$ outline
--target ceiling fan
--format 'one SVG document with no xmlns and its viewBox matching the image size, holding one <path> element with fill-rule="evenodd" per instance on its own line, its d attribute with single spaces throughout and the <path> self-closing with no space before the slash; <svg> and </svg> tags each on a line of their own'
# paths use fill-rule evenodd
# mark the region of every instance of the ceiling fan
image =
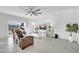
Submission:
<svg viewBox="0 0 79 59">
<path fill-rule="evenodd" d="M 33 15 L 38 16 L 40 14 L 42 14 L 41 9 L 37 8 L 37 9 L 33 7 L 35 6 L 29 6 L 27 9 L 23 8 L 26 12 L 25 15 L 29 15 L 29 13 L 32 17 Z"/>
</svg>

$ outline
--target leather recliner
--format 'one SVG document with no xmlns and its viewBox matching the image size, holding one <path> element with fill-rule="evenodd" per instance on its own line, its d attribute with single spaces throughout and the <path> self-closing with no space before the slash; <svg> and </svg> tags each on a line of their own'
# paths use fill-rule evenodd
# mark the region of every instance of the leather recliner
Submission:
<svg viewBox="0 0 79 59">
<path fill-rule="evenodd" d="M 19 42 L 19 46 L 20 46 L 22 50 L 34 44 L 34 37 L 32 36 L 23 36 L 22 32 L 18 29 L 14 29 L 14 32 L 13 33 L 17 34 L 17 35 Z M 14 34 L 12 35 L 15 37 L 16 37 Z"/>
</svg>

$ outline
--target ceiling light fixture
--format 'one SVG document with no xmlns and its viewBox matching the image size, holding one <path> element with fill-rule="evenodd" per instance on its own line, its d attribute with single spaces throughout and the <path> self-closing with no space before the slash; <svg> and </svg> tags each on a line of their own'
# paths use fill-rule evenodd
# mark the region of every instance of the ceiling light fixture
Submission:
<svg viewBox="0 0 79 59">
<path fill-rule="evenodd" d="M 39 8 L 34 7 L 36 6 L 28 6 L 27 8 L 23 8 L 25 11 L 26 12 L 25 15 L 29 15 L 29 13 L 32 17 L 33 15 L 37 16 L 41 14 L 42 14 L 41 9 Z"/>
</svg>

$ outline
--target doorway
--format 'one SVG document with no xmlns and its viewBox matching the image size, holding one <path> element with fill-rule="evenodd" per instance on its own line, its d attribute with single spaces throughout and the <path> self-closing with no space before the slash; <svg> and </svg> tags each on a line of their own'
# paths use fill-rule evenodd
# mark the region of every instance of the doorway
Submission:
<svg viewBox="0 0 79 59">
<path fill-rule="evenodd" d="M 8 24 L 8 43 L 9 41 L 12 45 L 13 41 L 13 34 L 12 30 L 20 27 L 21 23 L 24 23 L 25 25 L 27 24 L 23 21 L 9 21 Z"/>
</svg>

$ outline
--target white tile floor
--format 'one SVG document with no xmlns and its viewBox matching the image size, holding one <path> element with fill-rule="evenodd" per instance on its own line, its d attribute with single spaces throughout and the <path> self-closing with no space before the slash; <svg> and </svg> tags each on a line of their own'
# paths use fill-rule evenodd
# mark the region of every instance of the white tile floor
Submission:
<svg viewBox="0 0 79 59">
<path fill-rule="evenodd" d="M 39 39 L 34 39 L 34 45 L 31 46 L 23 50 L 20 49 L 20 47 L 18 47 L 18 45 L 14 43 L 12 38 L 6 39 L 0 39 L 0 53 L 27 53 L 25 52 L 30 53 L 58 53 L 56 52 L 61 53 L 75 53 L 79 52 L 79 45 L 75 42 L 70 43 L 69 41 L 62 39 L 61 39 L 47 38 L 49 37 L 45 38 Z"/>
</svg>

